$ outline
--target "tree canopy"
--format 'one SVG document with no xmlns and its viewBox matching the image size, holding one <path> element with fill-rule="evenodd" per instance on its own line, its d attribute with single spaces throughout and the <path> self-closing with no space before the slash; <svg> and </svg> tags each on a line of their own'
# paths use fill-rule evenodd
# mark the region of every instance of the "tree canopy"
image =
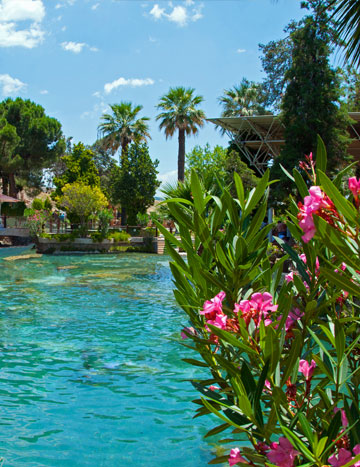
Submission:
<svg viewBox="0 0 360 467">
<path fill-rule="evenodd" d="M 317 143 L 317 135 L 321 136 L 327 147 L 329 166 L 330 170 L 345 163 L 347 159 L 347 154 L 346 150 L 348 142 L 346 131 L 348 121 L 346 113 L 339 104 L 341 93 L 339 79 L 335 70 L 329 65 L 329 58 L 332 48 L 333 29 L 326 10 L 321 0 L 315 0 L 307 3 L 313 10 L 312 14 L 305 17 L 300 26 L 293 31 L 290 36 L 292 43 L 292 55 L 291 66 L 285 75 L 287 85 L 282 104 L 282 121 L 284 125 L 285 144 L 279 157 L 275 159 L 271 172 L 274 179 L 281 181 L 273 186 L 271 192 L 273 203 L 282 203 L 290 192 L 288 179 L 281 169 L 280 164 L 290 172 L 297 167 L 306 154 L 316 151 Z"/>
<path fill-rule="evenodd" d="M 110 149 L 113 156 L 121 147 L 121 153 L 120 160 L 121 164 L 125 162 L 128 145 L 132 142 L 145 142 L 150 137 L 148 124 L 149 118 L 145 117 L 139 118 L 138 115 L 144 106 L 139 105 L 135 106 L 130 102 L 121 101 L 120 104 L 114 104 L 110 105 L 113 114 L 104 113 L 101 118 L 102 122 L 98 128 L 99 132 L 104 136 L 101 142 L 105 149 Z"/>
<path fill-rule="evenodd" d="M 79 222 L 81 235 L 85 237 L 87 233 L 87 225 L 91 215 L 95 215 L 106 207 L 108 203 L 107 199 L 98 186 L 89 186 L 82 182 L 67 183 L 62 189 L 62 196 L 58 197 L 57 201 L 71 216 L 73 220 Z"/>
<path fill-rule="evenodd" d="M 224 95 L 219 98 L 219 101 L 223 108 L 222 117 L 252 116 L 253 115 L 263 115 L 267 112 L 264 105 L 264 100 L 263 89 L 261 84 L 250 81 L 245 78 L 244 77 L 239 85 L 227 90 L 224 90 Z"/>
<path fill-rule="evenodd" d="M 0 162 L 0 173 L 2 180 L 3 192 L 15 196 L 24 185 L 30 186 L 39 186 L 42 179 L 43 169 L 50 168 L 63 153 L 65 149 L 65 143 L 60 124 L 57 120 L 46 115 L 43 107 L 29 100 L 24 100 L 20 98 L 13 99 L 9 98 L 0 103 L 0 143 L 1 147 Z"/>
<path fill-rule="evenodd" d="M 119 203 L 126 208 L 128 219 L 128 224 L 135 225 L 137 213 L 144 214 L 149 206 L 153 204 L 156 191 L 160 184 L 157 178 L 157 170 L 158 160 L 152 161 L 150 157 L 148 148 L 146 144 L 133 143 L 128 147 L 127 158 L 127 163 L 121 167 L 115 167 L 112 173 L 111 182 L 111 197 L 114 202 Z"/>
<path fill-rule="evenodd" d="M 85 147 L 82 143 L 74 145 L 70 154 L 62 157 L 62 161 L 64 165 L 64 170 L 62 174 L 54 178 L 54 184 L 56 188 L 53 196 L 59 196 L 62 194 L 62 190 L 65 185 L 74 183 L 75 182 L 82 183 L 91 187 L 100 186 L 100 179 L 98 170 L 94 161 L 94 153 L 89 149 Z"/>
<path fill-rule="evenodd" d="M 185 173 L 185 135 L 197 134 L 200 127 L 204 126 L 205 113 L 197 107 L 203 102 L 203 97 L 194 95 L 195 90 L 192 88 L 177 87 L 170 88 L 169 92 L 161 97 L 157 108 L 162 111 L 156 118 L 160 123 L 159 128 L 165 132 L 166 139 L 172 137 L 178 130 L 178 139 L 179 143 L 178 150 L 178 180 L 183 181 Z"/>
</svg>

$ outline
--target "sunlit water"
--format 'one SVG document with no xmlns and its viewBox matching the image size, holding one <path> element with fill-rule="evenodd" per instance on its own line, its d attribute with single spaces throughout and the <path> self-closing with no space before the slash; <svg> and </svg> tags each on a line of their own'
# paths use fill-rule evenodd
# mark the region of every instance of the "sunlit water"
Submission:
<svg viewBox="0 0 360 467">
<path fill-rule="evenodd" d="M 0 253 L 0 453 L 5 459 L 4 466 L 150 466 L 205 466 L 214 455 L 214 446 L 201 439 L 212 424 L 210 419 L 192 419 L 196 407 L 190 401 L 198 396 L 190 384 L 184 380 L 196 376 L 197 369 L 180 361 L 186 356 L 194 356 L 179 344 L 179 332 L 186 319 L 173 300 L 171 276 L 165 257 L 132 254 L 71 257 L 48 257 L 27 261 L 5 262 L 1 257 L 18 252 L 3 248 Z M 76 266 L 72 269 L 57 269 L 63 266 Z"/>
</svg>

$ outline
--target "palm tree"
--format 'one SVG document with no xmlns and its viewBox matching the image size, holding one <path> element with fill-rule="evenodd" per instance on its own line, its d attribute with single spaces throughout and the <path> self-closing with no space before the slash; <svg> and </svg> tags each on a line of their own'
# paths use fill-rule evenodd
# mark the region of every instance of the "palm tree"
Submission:
<svg viewBox="0 0 360 467">
<path fill-rule="evenodd" d="M 102 141 L 105 149 L 110 149 L 113 155 L 121 148 L 121 153 L 120 160 L 122 166 L 126 159 L 127 148 L 130 143 L 134 141 L 136 142 L 145 141 L 150 137 L 148 123 L 149 117 L 136 118 L 143 107 L 140 105 L 133 107 L 131 102 L 122 101 L 120 104 L 109 105 L 113 113 L 111 114 L 104 113 L 101 118 L 103 122 L 98 126 L 98 130 L 103 136 Z"/>
<path fill-rule="evenodd" d="M 262 105 L 261 86 L 256 83 L 243 78 L 239 86 L 235 86 L 228 90 L 224 90 L 224 96 L 220 97 L 219 101 L 222 105 L 224 109 L 222 113 L 222 117 L 237 117 L 242 116 L 263 115 L 267 113 L 264 106 Z"/>
<path fill-rule="evenodd" d="M 330 3 L 331 7 L 335 5 L 335 10 L 334 14 L 336 21 L 337 31 L 344 42 L 346 51 L 346 58 L 350 60 L 351 64 L 356 65 L 360 65 L 360 0 L 332 0 Z"/>
<path fill-rule="evenodd" d="M 161 97 L 157 108 L 162 111 L 155 119 L 161 121 L 159 126 L 160 130 L 164 130 L 166 139 L 173 136 L 176 130 L 178 130 L 178 139 L 179 143 L 178 152 L 178 180 L 184 181 L 185 161 L 185 135 L 197 134 L 200 127 L 204 126 L 205 113 L 196 107 L 203 102 L 203 96 L 193 96 L 195 90 L 192 88 L 176 87 L 170 88 L 169 92 Z"/>
</svg>

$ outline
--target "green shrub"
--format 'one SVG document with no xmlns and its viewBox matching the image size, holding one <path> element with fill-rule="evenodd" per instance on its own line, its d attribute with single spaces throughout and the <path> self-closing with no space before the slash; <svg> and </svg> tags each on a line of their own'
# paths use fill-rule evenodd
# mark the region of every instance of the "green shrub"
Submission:
<svg viewBox="0 0 360 467">
<path fill-rule="evenodd" d="M 342 177 L 346 175 L 346 169 L 332 181 L 325 175 L 326 157 L 324 146 L 320 144 L 317 151 L 316 169 L 310 155 L 302 167 L 311 180 L 307 183 L 296 168 L 292 173 L 304 204 L 291 200 L 288 227 L 297 246 L 293 248 L 282 240 L 277 240 L 284 253 L 282 258 L 271 264 L 268 255 L 269 245 L 268 234 L 274 225 L 264 225 L 269 191 L 269 170 L 265 173 L 255 189 L 247 193 L 239 176 L 235 174 L 236 199 L 225 188 L 216 200 L 205 191 L 196 173 L 191 174 L 192 202 L 185 204 L 175 199 L 167 205 L 177 223 L 179 238 L 174 237 L 159 223 L 158 228 L 165 237 L 168 251 L 172 259 L 170 266 L 174 278 L 175 298 L 188 317 L 189 323 L 183 330 L 186 346 L 196 352 L 195 358 L 186 359 L 187 363 L 203 369 L 192 382 L 200 397 L 196 399 L 197 417 L 212 414 L 211 429 L 206 436 L 222 433 L 222 443 L 232 443 L 230 454 L 213 459 L 210 464 L 248 465 L 260 467 L 266 465 L 283 467 L 328 465 L 348 467 L 359 463 L 360 437 L 360 343 L 360 181 L 352 177 L 347 181 L 352 194 L 349 199 L 341 194 Z M 284 261 L 291 261 L 292 271 L 283 279 Z M 178 253 L 178 247 L 187 252 L 186 262 Z M 217 426 L 212 425 L 216 416 L 218 420 Z"/>
<path fill-rule="evenodd" d="M 32 209 L 39 211 L 44 209 L 44 204 L 42 200 L 37 198 L 35 198 L 32 203 Z"/>
<path fill-rule="evenodd" d="M 51 201 L 49 197 L 47 197 L 44 202 L 44 208 L 45 210 L 50 211 L 52 210 L 52 205 Z"/>
<path fill-rule="evenodd" d="M 103 238 L 103 239 L 107 237 L 109 230 L 110 223 L 114 216 L 112 211 L 108 210 L 104 209 L 106 210 L 102 210 L 98 213 L 99 225 L 99 234 L 100 232 Z"/>
<path fill-rule="evenodd" d="M 92 232 L 90 235 L 90 236 L 94 243 L 101 242 L 107 237 L 101 232 Z"/>
<path fill-rule="evenodd" d="M 114 240 L 114 242 L 129 242 L 129 240 L 131 236 L 129 233 L 122 231 L 114 231 L 116 232 L 111 232 L 108 238 L 113 238 Z"/>
</svg>

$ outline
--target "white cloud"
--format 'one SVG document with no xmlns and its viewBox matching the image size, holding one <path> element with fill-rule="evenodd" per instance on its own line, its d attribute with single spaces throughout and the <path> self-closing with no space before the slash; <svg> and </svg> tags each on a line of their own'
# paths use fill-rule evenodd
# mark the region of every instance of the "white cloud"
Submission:
<svg viewBox="0 0 360 467">
<path fill-rule="evenodd" d="M 16 30 L 16 23 L 0 23 L 0 47 L 4 47 L 21 46 L 27 48 L 33 48 L 43 41 L 44 33 L 38 25 L 34 24 L 28 29 L 20 30 Z"/>
<path fill-rule="evenodd" d="M 243 49 L 239 48 L 238 50 L 237 48 L 237 53 L 242 53 L 246 52 L 246 49 Z"/>
<path fill-rule="evenodd" d="M 45 9 L 42 0 L 2 0 L 0 3 L 0 18 L 1 22 L 21 21 L 28 20 L 38 23 L 42 21 L 45 15 Z"/>
<path fill-rule="evenodd" d="M 45 16 L 45 8 L 42 0 L 0 0 L 0 47 L 5 47 L 20 46 L 28 48 L 32 48 L 40 44 L 45 36 L 40 25 Z M 22 22 L 20 27 L 18 22 Z"/>
<path fill-rule="evenodd" d="M 49 93 L 48 90 L 42 90 L 41 89 L 40 94 L 45 95 Z"/>
<path fill-rule="evenodd" d="M 156 82 L 150 78 L 143 79 L 135 78 L 125 79 L 127 78 L 120 77 L 120 78 L 110 83 L 106 83 L 104 86 L 104 90 L 106 94 L 110 93 L 115 89 L 121 86 L 125 86 L 138 87 L 143 86 L 152 85 Z"/>
<path fill-rule="evenodd" d="M 22 82 L 18 79 L 16 78 L 12 78 L 10 75 L 6 74 L 0 74 L 0 86 L 2 86 L 2 93 L 5 97 L 6 96 L 17 94 L 26 87 L 26 84 Z"/>
<path fill-rule="evenodd" d="M 164 8 L 160 8 L 158 4 L 155 4 L 151 10 L 150 13 L 156 20 L 160 19 L 161 17 L 165 15 L 165 10 Z"/>
<path fill-rule="evenodd" d="M 80 53 L 86 44 L 84 43 L 78 43 L 71 41 L 67 42 L 63 42 L 62 41 L 61 46 L 64 50 L 73 52 L 74 53 Z"/>
<path fill-rule="evenodd" d="M 149 13 L 155 20 L 159 20 L 163 18 L 167 19 L 168 21 L 173 22 L 182 27 L 186 25 L 190 22 L 194 22 L 197 21 L 203 17 L 201 12 L 203 8 L 203 4 L 198 4 L 195 8 L 195 2 L 192 0 L 185 0 L 183 5 L 179 5 L 173 6 L 171 1 L 169 4 L 170 9 L 168 13 L 164 8 L 160 8 L 159 4 L 155 4 Z"/>
<path fill-rule="evenodd" d="M 181 26 L 185 26 L 187 24 L 188 18 L 187 10 L 185 7 L 181 6 L 176 6 L 168 16 L 169 21 L 175 22 L 176 23 Z"/>
<path fill-rule="evenodd" d="M 149 42 L 154 43 L 158 41 L 157 39 L 152 37 L 153 36 L 149 36 Z"/>
<path fill-rule="evenodd" d="M 91 6 L 92 11 L 93 10 L 96 10 L 100 5 L 100 3 L 97 3 Z"/>
<path fill-rule="evenodd" d="M 99 48 L 94 47 L 87 45 L 89 44 L 70 41 L 66 42 L 61 42 L 61 46 L 65 51 L 69 51 L 72 52 L 76 54 L 81 53 L 84 48 L 88 48 L 90 51 L 94 52 L 98 52 Z"/>
</svg>

